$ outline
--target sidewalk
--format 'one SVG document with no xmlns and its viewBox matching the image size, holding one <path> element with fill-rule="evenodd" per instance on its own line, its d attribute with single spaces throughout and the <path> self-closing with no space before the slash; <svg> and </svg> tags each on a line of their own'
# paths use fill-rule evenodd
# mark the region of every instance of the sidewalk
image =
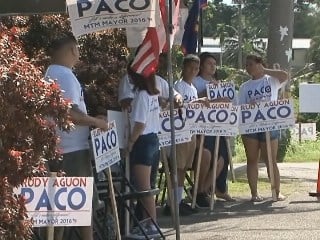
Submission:
<svg viewBox="0 0 320 240">
<path fill-rule="evenodd" d="M 308 196 L 309 191 L 315 190 L 317 177 L 318 163 L 280 163 L 279 166 L 282 178 L 282 181 L 289 181 L 293 183 L 295 187 L 284 202 L 272 202 L 271 195 L 271 191 L 262 195 L 268 197 L 264 202 L 258 203 L 251 203 L 249 193 L 247 197 L 239 197 L 237 202 L 233 203 L 229 203 L 221 201 L 216 202 L 214 211 L 210 213 L 208 210 L 202 210 L 197 214 L 187 217 L 181 218 L 181 239 L 189 240 L 204 240 L 208 239 L 217 240 L 233 239 L 246 240 L 265 240 L 269 239 L 284 240 L 313 240 L 320 239 L 320 203 L 314 198 Z M 170 217 L 159 216 L 159 224 L 164 229 L 168 240 L 175 239 L 175 231 L 172 230 L 172 225 Z M 235 164 L 236 176 L 244 174 L 246 170 L 245 164 Z M 259 170 L 259 176 L 263 178 L 267 176 L 266 170 L 262 164 Z"/>
</svg>

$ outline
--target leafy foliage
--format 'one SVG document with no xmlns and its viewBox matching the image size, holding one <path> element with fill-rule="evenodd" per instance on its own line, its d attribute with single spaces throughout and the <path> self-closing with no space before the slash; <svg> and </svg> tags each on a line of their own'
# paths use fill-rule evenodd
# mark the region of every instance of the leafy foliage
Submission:
<svg viewBox="0 0 320 240">
<path fill-rule="evenodd" d="M 26 211 L 24 205 L 24 199 L 13 195 L 13 188 L 18 186 L 27 178 L 44 172 L 44 159 L 58 159 L 60 155 L 57 148 L 58 140 L 55 133 L 56 126 L 68 130 L 72 124 L 67 117 L 69 107 L 69 103 L 63 100 L 59 86 L 54 82 L 49 83 L 43 80 L 41 71 L 30 62 L 24 53 L 22 45 L 19 39 L 20 33 L 19 28 L 14 28 L 9 29 L 0 24 L 0 163 L 1 167 L 0 172 L 0 239 L 13 240 L 19 239 L 20 240 L 29 239 L 31 234 L 31 223 L 27 218 Z"/>
</svg>

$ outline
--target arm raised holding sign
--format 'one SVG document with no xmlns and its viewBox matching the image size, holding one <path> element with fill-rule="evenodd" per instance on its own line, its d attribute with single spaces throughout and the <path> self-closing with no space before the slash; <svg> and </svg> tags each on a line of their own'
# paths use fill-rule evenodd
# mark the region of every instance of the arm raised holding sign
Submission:
<svg viewBox="0 0 320 240">
<path fill-rule="evenodd" d="M 251 198 L 252 201 L 261 201 L 262 197 L 258 193 L 257 187 L 258 175 L 258 167 L 257 167 L 260 149 L 262 158 L 266 162 L 269 175 L 271 180 L 271 184 L 275 194 L 275 200 L 283 200 L 285 197 L 280 192 L 280 175 L 277 163 L 278 139 L 280 135 L 278 129 L 267 134 L 263 132 L 259 133 L 249 134 L 242 135 L 242 136 L 247 158 L 247 175 L 252 197 Z M 246 61 L 246 71 L 253 77 L 251 79 L 241 85 L 239 95 L 239 104 L 258 104 L 261 102 L 270 101 L 274 101 L 278 99 L 278 91 L 281 87 L 281 83 L 285 82 L 288 78 L 288 74 L 281 70 L 277 70 L 267 69 L 263 67 L 264 63 L 261 57 L 253 55 L 248 55 Z M 267 140 L 266 135 L 270 135 L 270 147 L 267 147 Z M 268 157 L 271 158 L 271 167 L 267 160 Z M 272 175 L 270 170 L 272 167 L 274 171 Z M 267 155 L 267 149 L 271 150 Z"/>
</svg>

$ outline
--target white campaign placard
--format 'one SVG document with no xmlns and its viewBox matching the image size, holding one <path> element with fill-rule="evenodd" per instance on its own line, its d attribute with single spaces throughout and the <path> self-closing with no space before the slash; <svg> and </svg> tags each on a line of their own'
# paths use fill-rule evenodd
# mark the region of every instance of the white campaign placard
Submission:
<svg viewBox="0 0 320 240">
<path fill-rule="evenodd" d="M 295 124 L 294 110 L 293 105 L 293 101 L 289 99 L 280 100 L 268 102 L 262 102 L 253 104 L 249 104 L 241 105 L 239 128 L 240 134 L 248 134 L 262 132 L 285 129 L 293 128 Z"/>
<path fill-rule="evenodd" d="M 235 99 L 236 95 L 235 84 L 232 82 L 221 82 L 217 84 L 207 84 L 207 95 L 209 100 L 213 100 L 219 98 L 227 98 L 231 100 L 231 101 Z"/>
<path fill-rule="evenodd" d="M 187 142 L 191 141 L 192 134 L 191 136 L 190 132 L 190 128 L 187 120 L 186 119 L 186 113 L 185 109 L 181 109 L 182 112 L 180 117 L 178 109 L 174 109 L 174 114 L 173 119 L 174 117 L 175 133 L 175 143 L 178 144 Z M 170 111 L 168 110 L 160 112 L 160 130 L 158 136 L 159 137 L 160 147 L 170 146 L 171 144 L 171 137 L 170 116 Z"/>
<path fill-rule="evenodd" d="M 187 110 L 186 115 L 190 125 L 190 129 L 192 134 L 202 134 L 212 136 L 232 136 L 230 131 L 232 126 L 231 121 L 232 103 L 210 103 L 210 107 L 206 107 L 203 103 L 191 103 L 187 105 Z"/>
<path fill-rule="evenodd" d="M 315 84 L 301 83 L 299 86 L 299 112 L 306 113 L 320 113 L 320 103 L 319 105 L 320 99 L 320 84 Z"/>
<path fill-rule="evenodd" d="M 230 125 L 227 130 L 226 134 L 223 136 L 228 136 L 233 137 L 237 136 L 239 133 L 239 120 L 240 106 L 232 105 L 230 119 Z"/>
<path fill-rule="evenodd" d="M 32 219 L 34 227 L 57 226 L 90 226 L 91 224 L 92 203 L 93 185 L 93 177 L 34 177 L 25 180 L 19 188 L 14 189 L 14 194 L 20 194 L 25 198 L 28 217 Z"/>
<path fill-rule="evenodd" d="M 299 125 L 300 124 L 295 124 L 295 126 L 292 130 L 291 128 L 291 138 L 296 141 L 303 140 L 307 140 L 316 141 L 317 139 L 316 123 L 301 123 L 301 129 Z"/>
<path fill-rule="evenodd" d="M 129 122 L 128 116 L 126 116 L 125 112 L 115 111 L 108 110 L 107 112 L 107 116 L 108 122 L 110 122 L 115 121 L 117 126 L 117 134 L 118 138 L 119 146 L 120 149 L 124 149 L 126 146 L 128 141 L 129 131 L 130 131 L 128 122 Z"/>
<path fill-rule="evenodd" d="M 73 33 L 76 36 L 80 36 L 85 34 L 107 29 L 112 28 L 146 27 L 156 27 L 156 9 L 159 5 L 157 0 L 84 0 L 66 0 Z"/>
<path fill-rule="evenodd" d="M 99 129 L 95 129 L 91 131 L 91 136 L 93 152 L 96 166 L 96 171 L 99 172 L 107 168 L 120 161 L 121 157 L 120 158 L 119 143 L 117 133 L 116 125 L 114 121 L 108 123 L 109 127 L 107 131 L 103 131 Z"/>
</svg>

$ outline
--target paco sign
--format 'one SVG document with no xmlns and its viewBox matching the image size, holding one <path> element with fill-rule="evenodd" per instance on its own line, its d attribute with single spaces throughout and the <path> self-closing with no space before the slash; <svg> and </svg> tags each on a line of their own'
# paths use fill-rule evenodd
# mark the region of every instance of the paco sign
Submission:
<svg viewBox="0 0 320 240">
<path fill-rule="evenodd" d="M 239 128 L 240 134 L 248 134 L 262 132 L 277 130 L 285 129 L 294 127 L 295 123 L 294 112 L 293 107 L 292 100 L 288 99 L 279 100 L 268 102 L 263 102 L 252 104 L 245 104 L 240 106 L 240 115 Z"/>
<path fill-rule="evenodd" d="M 175 134 L 175 143 L 178 144 L 187 142 L 191 141 L 191 137 L 189 123 L 185 115 L 185 111 L 184 109 L 181 116 L 179 116 L 179 112 L 178 109 L 174 109 L 174 115 L 173 120 L 174 118 Z M 161 147 L 170 146 L 171 144 L 171 137 L 170 116 L 170 111 L 168 110 L 160 112 L 160 131 L 158 135 L 160 144 Z"/>
<path fill-rule="evenodd" d="M 92 195 L 93 189 L 93 177 L 35 177 L 34 178 L 26 179 L 22 185 L 22 186 L 13 191 L 17 194 L 21 194 L 26 199 L 26 206 L 29 218 L 33 218 L 33 224 L 35 227 L 54 226 L 91 226 Z"/>
<path fill-rule="evenodd" d="M 67 0 L 67 3 L 72 29 L 75 36 L 79 36 L 88 33 L 96 32 L 110 28 L 146 27 L 156 27 L 156 14 L 157 0 Z"/>
<path fill-rule="evenodd" d="M 302 123 L 298 124 L 295 124 L 295 126 L 291 131 L 291 135 L 292 139 L 296 141 L 303 140 L 308 140 L 315 141 L 317 140 L 316 123 Z"/>
<path fill-rule="evenodd" d="M 93 152 L 96 165 L 96 171 L 99 172 L 116 163 L 121 159 L 120 155 L 118 137 L 116 127 L 116 125 L 114 121 L 113 121 L 108 124 L 109 127 L 107 131 L 103 131 L 99 129 L 95 129 L 91 131 L 91 136 Z"/>
<path fill-rule="evenodd" d="M 207 84 L 207 95 L 210 101 L 211 100 L 212 100 L 220 98 L 227 98 L 231 100 L 234 100 L 236 96 L 235 86 L 234 83 L 230 82 L 227 82 L 225 83 L 211 84 Z"/>
</svg>

